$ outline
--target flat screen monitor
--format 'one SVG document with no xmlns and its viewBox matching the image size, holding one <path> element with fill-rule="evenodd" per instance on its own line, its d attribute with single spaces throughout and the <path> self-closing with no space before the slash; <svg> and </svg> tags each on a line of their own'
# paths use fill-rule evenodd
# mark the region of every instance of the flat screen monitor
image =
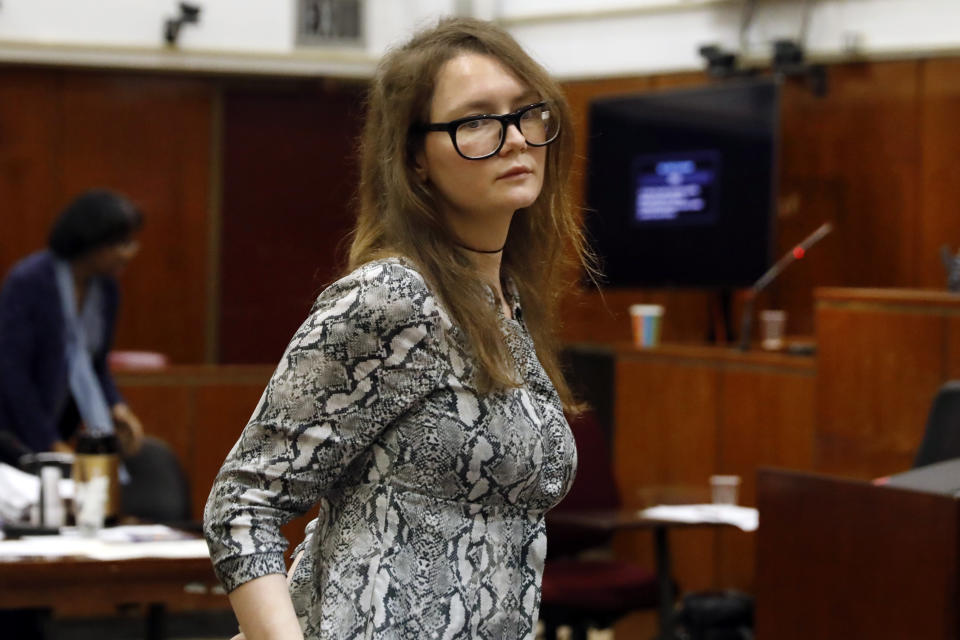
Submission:
<svg viewBox="0 0 960 640">
<path fill-rule="evenodd" d="M 770 266 L 773 243 L 779 113 L 779 84 L 772 80 L 734 81 L 691 89 L 617 96 L 594 101 L 590 108 L 586 223 L 591 244 L 602 260 L 605 282 L 612 286 L 661 287 L 739 287 L 751 285 Z"/>
</svg>

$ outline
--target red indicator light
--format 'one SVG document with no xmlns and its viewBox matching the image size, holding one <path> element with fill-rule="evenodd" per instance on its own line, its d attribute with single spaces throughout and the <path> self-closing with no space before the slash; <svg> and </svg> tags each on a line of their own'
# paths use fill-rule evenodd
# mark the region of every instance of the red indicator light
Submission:
<svg viewBox="0 0 960 640">
<path fill-rule="evenodd" d="M 800 246 L 796 246 L 793 250 L 793 254 L 794 258 L 799 260 L 803 258 L 805 254 L 805 250 Z"/>
</svg>

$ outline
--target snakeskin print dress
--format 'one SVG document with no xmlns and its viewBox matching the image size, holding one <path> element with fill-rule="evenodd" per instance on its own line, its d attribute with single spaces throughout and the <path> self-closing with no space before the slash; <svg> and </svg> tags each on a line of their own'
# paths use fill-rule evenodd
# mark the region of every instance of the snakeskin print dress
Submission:
<svg viewBox="0 0 960 640">
<path fill-rule="evenodd" d="M 515 289 L 507 287 L 516 320 L 500 316 L 502 333 L 523 377 L 523 386 L 481 394 L 473 386 L 475 366 L 459 332 L 415 268 L 400 258 L 370 262 L 325 290 L 292 340 L 245 429 L 225 461 L 211 491 L 205 510 L 205 532 L 217 574 L 227 590 L 268 573 L 284 573 L 287 542 L 279 532 L 280 525 L 320 503 L 320 514 L 307 528 L 303 557 L 291 580 L 291 595 L 306 638 L 399 640 L 458 639 L 508 640 L 533 638 L 546 548 L 544 513 L 564 496 L 572 482 L 577 459 L 574 443 L 555 391 L 538 360 L 524 325 Z"/>
</svg>

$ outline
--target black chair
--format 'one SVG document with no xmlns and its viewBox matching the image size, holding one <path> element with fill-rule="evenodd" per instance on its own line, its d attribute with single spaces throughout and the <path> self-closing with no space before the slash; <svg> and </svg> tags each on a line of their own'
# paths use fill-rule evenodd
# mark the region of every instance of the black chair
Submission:
<svg viewBox="0 0 960 640">
<path fill-rule="evenodd" d="M 124 464 L 130 477 L 129 483 L 121 486 L 121 513 L 151 522 L 196 528 L 196 523 L 191 522 L 190 491 L 187 477 L 175 452 L 162 440 L 147 435 L 144 439 L 141 449 L 134 455 L 124 459 Z"/>
<path fill-rule="evenodd" d="M 945 383 L 940 387 L 933 401 L 927 420 L 924 436 L 915 458 L 913 466 L 916 468 L 960 457 L 960 380 L 953 380 Z"/>
<path fill-rule="evenodd" d="M 151 523 L 165 524 L 182 529 L 199 531 L 201 527 L 199 522 L 191 520 L 190 493 L 188 479 L 176 454 L 163 440 L 146 435 L 139 451 L 135 455 L 124 458 L 123 463 L 129 475 L 129 482 L 121 485 L 121 513 L 126 516 L 132 516 Z M 158 639 L 167 638 L 168 619 L 165 607 L 160 604 L 150 604 L 147 608 L 145 620 L 145 637 Z"/>
</svg>

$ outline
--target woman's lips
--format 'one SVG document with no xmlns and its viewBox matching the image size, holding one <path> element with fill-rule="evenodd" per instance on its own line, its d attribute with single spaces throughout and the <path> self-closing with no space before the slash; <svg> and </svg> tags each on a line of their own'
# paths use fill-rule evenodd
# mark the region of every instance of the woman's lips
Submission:
<svg viewBox="0 0 960 640">
<path fill-rule="evenodd" d="M 505 179 L 528 175 L 532 173 L 532 171 L 525 167 L 514 167 L 502 174 L 498 179 Z"/>
</svg>

